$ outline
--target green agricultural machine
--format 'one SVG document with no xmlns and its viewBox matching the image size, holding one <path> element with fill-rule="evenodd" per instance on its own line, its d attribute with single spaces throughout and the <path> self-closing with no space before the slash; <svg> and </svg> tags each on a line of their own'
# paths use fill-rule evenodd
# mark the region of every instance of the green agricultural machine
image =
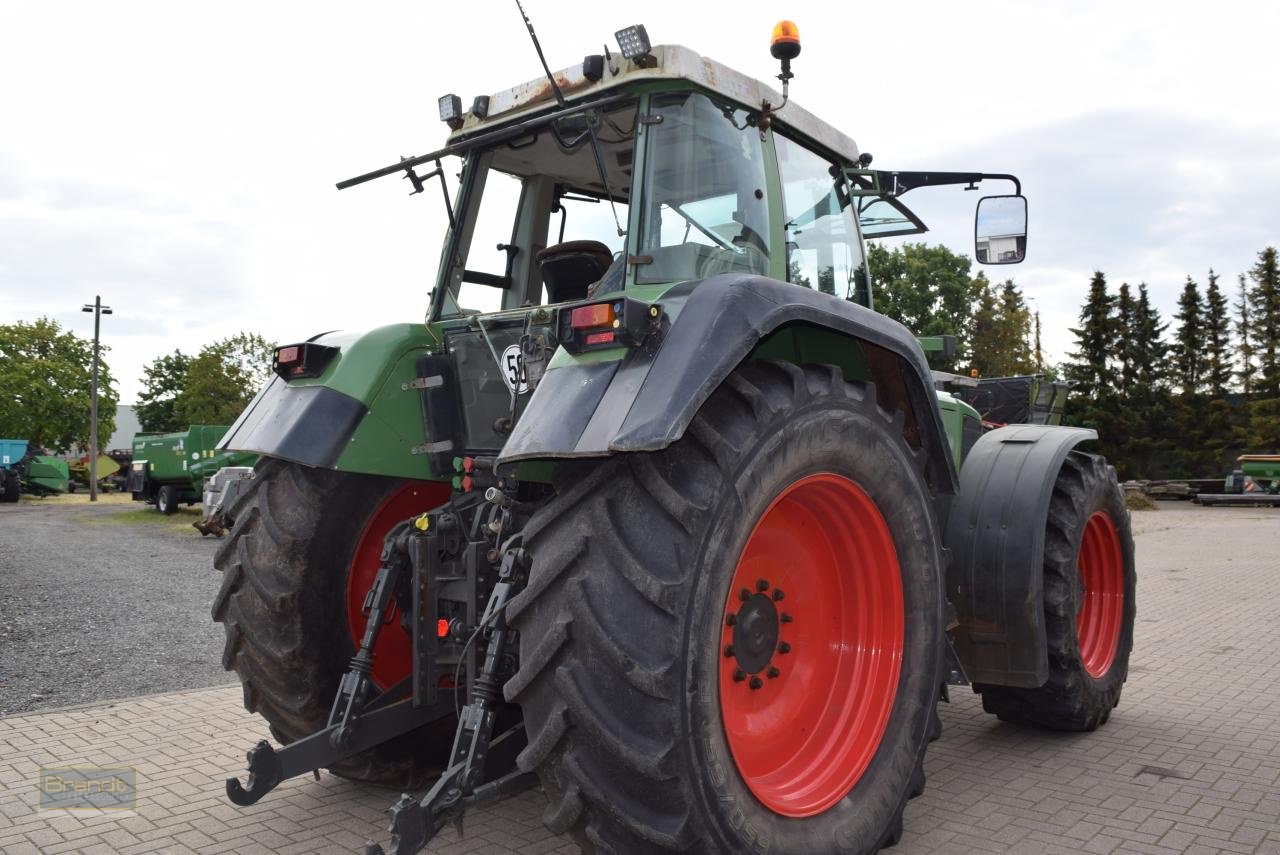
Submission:
<svg viewBox="0 0 1280 855">
<path fill-rule="evenodd" d="M 40 497 L 61 494 L 73 490 L 67 461 L 56 457 L 36 454 L 27 440 L 0 439 L 0 502 L 17 502 L 23 492 Z"/>
<path fill-rule="evenodd" d="M 99 454 L 93 462 L 91 471 L 88 454 L 79 457 L 68 461 L 70 479 L 70 491 L 74 493 L 78 486 L 89 487 L 91 480 L 99 481 L 99 490 L 109 490 L 115 480 L 115 476 L 121 469 L 121 463 L 106 454 Z"/>
<path fill-rule="evenodd" d="M 188 430 L 165 434 L 141 433 L 135 434 L 127 487 L 134 500 L 154 504 L 160 513 L 170 515 L 176 512 L 180 504 L 191 505 L 201 500 L 204 479 L 227 466 L 252 466 L 256 461 L 256 455 L 219 450 L 218 443 L 228 431 L 228 426 L 193 425 Z"/>
<path fill-rule="evenodd" d="M 1046 423 L 984 427 L 978 410 L 938 386 L 925 352 L 955 347 L 949 338 L 920 339 L 876 310 L 863 241 L 926 230 L 903 197 L 931 185 L 1013 187 L 977 203 L 978 260 L 1018 262 L 1026 252 L 1026 201 L 1011 174 L 879 171 L 852 140 L 786 97 L 799 34 L 786 22 L 774 32 L 783 93 L 680 46 L 652 46 L 642 26 L 617 32 L 618 48 L 464 106 L 455 94 L 438 100 L 448 144 L 338 185 L 400 175 L 418 192 L 439 181 L 449 225 L 426 322 L 323 334 L 275 351 L 274 377 L 236 421 L 219 448 L 261 455 L 215 563 L 223 575 L 212 616 L 226 627 L 225 665 L 241 677 L 246 707 L 268 720 L 272 737 L 248 751 L 248 779 L 226 781 L 231 801 L 251 805 L 285 779 L 319 770 L 408 790 L 391 809 L 391 852 L 418 852 L 470 806 L 528 787 L 542 787 L 546 825 L 594 852 L 870 852 L 899 840 L 905 803 L 924 789 L 924 752 L 942 731 L 936 705 L 954 685 L 969 685 L 1000 719 L 1084 732 L 1106 723 L 1126 681 L 1134 618 L 1134 546 L 1120 489 L 1106 460 L 1079 448 L 1094 432 Z"/>
<path fill-rule="evenodd" d="M 22 490 L 20 466 L 28 454 L 28 440 L 6 439 L 0 439 L 0 502 L 15 503 L 19 501 Z"/>
</svg>

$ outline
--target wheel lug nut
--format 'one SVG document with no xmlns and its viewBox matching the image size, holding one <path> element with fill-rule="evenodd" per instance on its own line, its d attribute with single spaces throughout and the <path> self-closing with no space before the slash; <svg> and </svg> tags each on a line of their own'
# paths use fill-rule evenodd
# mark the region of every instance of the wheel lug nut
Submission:
<svg viewBox="0 0 1280 855">
<path fill-rule="evenodd" d="M 780 670 L 775 666 L 770 666 L 767 671 L 767 676 L 771 679 L 777 678 L 780 674 Z"/>
<path fill-rule="evenodd" d="M 749 685 L 752 690 L 758 690 L 763 686 L 763 682 L 759 676 L 752 676 L 750 680 Z"/>
<path fill-rule="evenodd" d="M 780 589 L 775 589 L 772 596 L 775 601 L 780 601 L 784 599 L 784 592 Z"/>
<path fill-rule="evenodd" d="M 732 613 L 727 616 L 726 621 L 726 625 L 730 626 L 734 626 L 737 622 L 737 613 Z"/>
<path fill-rule="evenodd" d="M 789 623 L 793 620 L 792 616 L 787 613 L 782 613 L 780 616 L 780 622 L 786 624 L 784 623 Z"/>
<path fill-rule="evenodd" d="M 724 655 L 726 658 L 730 658 L 734 656 L 734 648 L 732 644 L 724 646 Z"/>
<path fill-rule="evenodd" d="M 739 594 L 740 600 L 745 601 L 749 599 L 752 595 L 752 592 L 748 589 L 744 587 L 740 590 Z"/>
<path fill-rule="evenodd" d="M 736 682 L 742 682 L 746 677 L 745 672 L 740 668 L 736 668 L 733 673 L 733 680 Z"/>
<path fill-rule="evenodd" d="M 777 649 L 780 654 L 787 654 L 792 651 L 791 645 L 787 642 L 784 641 L 779 644 Z"/>
<path fill-rule="evenodd" d="M 756 584 L 757 590 L 761 592 L 768 590 L 770 584 L 764 579 L 759 579 Z"/>
</svg>

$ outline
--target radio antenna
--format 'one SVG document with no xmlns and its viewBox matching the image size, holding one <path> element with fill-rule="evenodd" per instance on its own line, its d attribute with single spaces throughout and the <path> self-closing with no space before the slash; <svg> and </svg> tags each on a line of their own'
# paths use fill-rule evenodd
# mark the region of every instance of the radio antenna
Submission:
<svg viewBox="0 0 1280 855">
<path fill-rule="evenodd" d="M 542 66 L 551 86 L 551 90 L 559 106 L 563 107 L 566 103 L 562 93 L 548 65 L 530 19 L 524 10 L 520 0 L 516 0 L 516 4 L 526 26 Z"/>
</svg>

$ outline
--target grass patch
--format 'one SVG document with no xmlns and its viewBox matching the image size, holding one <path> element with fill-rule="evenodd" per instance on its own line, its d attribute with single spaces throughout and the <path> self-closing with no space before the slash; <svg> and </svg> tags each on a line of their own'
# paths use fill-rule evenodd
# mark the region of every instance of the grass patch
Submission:
<svg viewBox="0 0 1280 855">
<path fill-rule="evenodd" d="M 20 497 L 20 502 L 25 503 L 54 505 L 61 506 L 87 506 L 91 505 L 88 489 L 84 487 L 78 487 L 76 493 L 68 493 L 53 495 L 42 498 L 24 492 Z M 104 492 L 99 494 L 97 505 L 127 505 L 133 502 L 130 492 Z"/>
<path fill-rule="evenodd" d="M 190 507 L 180 507 L 175 514 L 168 516 L 161 514 L 151 506 L 141 506 L 134 509 L 116 513 L 106 514 L 84 520 L 93 524 L 144 526 L 154 529 L 189 532 L 194 536 L 199 536 L 197 531 L 192 527 L 192 523 L 200 519 L 202 515 L 202 507 L 198 505 Z"/>
<path fill-rule="evenodd" d="M 1125 505 L 1127 509 L 1141 511 L 1152 511 L 1157 510 L 1157 505 L 1149 496 L 1139 491 L 1127 491 L 1125 493 Z"/>
</svg>

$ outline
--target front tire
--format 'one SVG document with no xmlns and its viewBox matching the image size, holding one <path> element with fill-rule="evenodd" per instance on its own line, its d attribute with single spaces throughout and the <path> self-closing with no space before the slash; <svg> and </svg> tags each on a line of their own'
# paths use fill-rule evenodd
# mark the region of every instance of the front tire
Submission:
<svg viewBox="0 0 1280 855">
<path fill-rule="evenodd" d="M 1064 462 L 1055 483 L 1046 524 L 1043 586 L 1050 677 L 1044 686 L 1031 689 L 977 684 L 973 688 L 982 694 L 984 709 L 1004 720 L 1021 721 L 1056 730 L 1091 731 L 1106 723 L 1120 699 L 1133 642 L 1136 578 L 1130 518 L 1113 471 L 1101 457 L 1073 451 Z"/>
<path fill-rule="evenodd" d="M 680 441 L 660 453 L 627 455 L 563 472 L 556 497 L 524 529 L 534 562 L 528 587 L 508 606 L 508 618 L 520 633 L 520 671 L 506 684 L 507 699 L 521 704 L 530 741 L 519 766 L 538 771 L 550 800 L 544 819 L 555 832 L 572 832 L 584 848 L 608 852 L 870 852 L 898 841 L 905 802 L 924 788 L 923 756 L 933 725 L 941 665 L 941 551 L 930 497 L 897 419 L 877 406 L 873 386 L 845 381 L 835 368 L 757 362 L 741 367 L 710 397 Z M 781 726 L 761 723 L 771 715 L 786 719 Z"/>
<path fill-rule="evenodd" d="M 219 546 L 214 565 L 224 574 L 213 608 L 213 619 L 225 625 L 224 668 L 237 671 L 242 683 L 246 710 L 259 713 L 270 723 L 272 734 L 284 745 L 325 727 L 339 680 L 356 648 L 353 636 L 364 632 L 359 606 L 377 570 L 383 535 L 397 522 L 441 504 L 449 495 L 448 485 L 339 473 L 264 457 L 255 468 L 255 475 L 232 505 L 236 523 L 229 538 Z M 456 723 L 447 717 L 347 760 L 331 769 L 344 777 L 406 788 L 420 787 L 445 763 Z M 410 672 L 411 646 L 395 612 L 374 647 L 373 681 L 385 690 Z"/>
</svg>

